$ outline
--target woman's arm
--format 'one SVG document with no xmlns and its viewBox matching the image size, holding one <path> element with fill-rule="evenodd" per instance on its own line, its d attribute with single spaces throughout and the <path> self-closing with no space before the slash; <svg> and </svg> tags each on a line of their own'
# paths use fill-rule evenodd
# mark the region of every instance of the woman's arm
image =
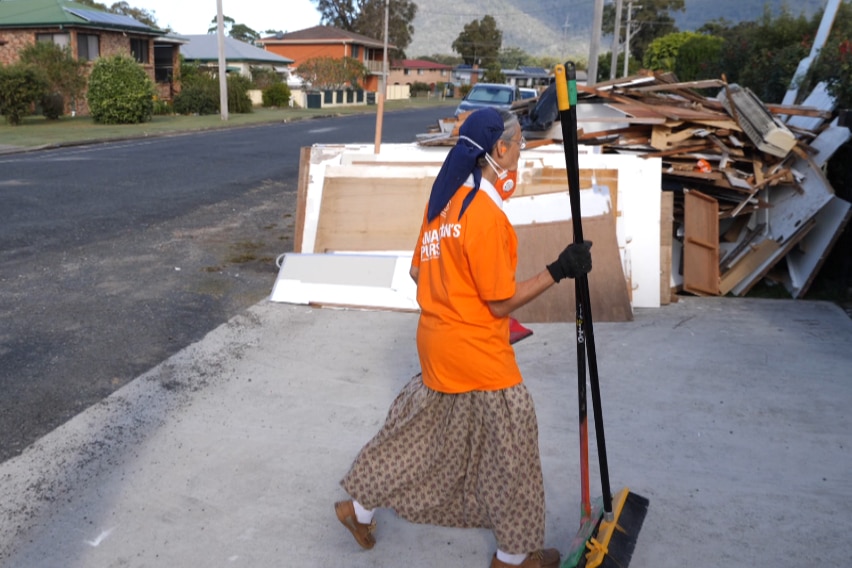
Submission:
<svg viewBox="0 0 852 568">
<path fill-rule="evenodd" d="M 533 277 L 517 284 L 515 294 L 511 297 L 504 300 L 488 302 L 490 310 L 495 317 L 505 317 L 517 309 L 525 305 L 540 295 L 556 283 L 546 268 Z"/>
</svg>

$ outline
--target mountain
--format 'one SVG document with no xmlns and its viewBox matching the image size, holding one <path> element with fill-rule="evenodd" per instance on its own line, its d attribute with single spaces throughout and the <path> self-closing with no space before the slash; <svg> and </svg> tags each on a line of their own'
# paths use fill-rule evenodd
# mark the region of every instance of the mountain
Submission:
<svg viewBox="0 0 852 568">
<path fill-rule="evenodd" d="M 493 16 L 503 33 L 503 47 L 518 47 L 531 55 L 586 60 L 588 56 L 594 5 L 594 0 L 465 0 L 415 0 L 418 6 L 418 13 L 413 23 L 415 30 L 412 43 L 406 51 L 409 58 L 437 54 L 454 54 L 451 45 L 463 29 L 464 25 L 487 15 Z M 672 14 L 680 31 L 694 30 L 707 22 L 724 18 L 729 22 L 752 21 L 761 19 L 765 4 L 757 0 L 685 0 L 685 11 Z M 799 0 L 790 11 L 794 15 L 812 15 L 824 6 L 824 0 Z M 784 5 L 790 6 L 788 0 L 765 0 L 773 15 L 779 14 Z M 601 52 L 608 52 L 612 37 L 602 39 Z M 624 0 L 624 11 L 628 3 Z"/>
</svg>

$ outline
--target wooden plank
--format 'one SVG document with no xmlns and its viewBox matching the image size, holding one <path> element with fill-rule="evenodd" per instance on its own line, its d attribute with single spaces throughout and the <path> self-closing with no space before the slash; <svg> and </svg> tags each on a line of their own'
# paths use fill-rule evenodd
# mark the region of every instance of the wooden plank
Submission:
<svg viewBox="0 0 852 568">
<path fill-rule="evenodd" d="M 568 191 L 567 172 L 565 168 L 545 166 L 540 168 L 531 168 L 529 175 L 525 175 L 519 184 L 514 196 L 524 196 L 563 192 Z M 610 198 L 613 205 L 613 210 L 617 210 L 618 169 L 590 169 L 582 168 L 579 173 L 581 189 L 591 188 L 594 180 L 600 186 L 605 186 L 609 188 Z"/>
<path fill-rule="evenodd" d="M 745 278 L 747 277 L 771 257 L 781 247 L 774 240 L 766 238 L 755 244 L 750 246 L 750 252 L 744 255 L 727 271 L 721 276 L 720 280 L 719 291 L 721 295 L 726 295 Z"/>
<path fill-rule="evenodd" d="M 683 89 L 709 88 L 712 87 L 717 88 L 723 86 L 724 82 L 719 79 L 709 79 L 705 80 L 671 83 L 664 83 L 647 86 L 638 86 L 625 89 L 625 92 L 635 91 L 636 92 L 646 92 L 667 91 Z"/>
<path fill-rule="evenodd" d="M 297 204 L 295 225 L 294 246 L 295 251 L 301 251 L 305 222 L 307 196 L 310 177 L 310 167 L 311 147 L 303 147 L 300 149 L 299 172 L 297 186 Z"/>
<path fill-rule="evenodd" d="M 731 290 L 736 296 L 744 296 L 785 256 L 812 230 L 816 223 L 815 219 L 813 218 L 807 222 L 790 238 L 785 242 L 783 246 L 775 250 L 773 254 L 763 263 Z"/>
<path fill-rule="evenodd" d="M 684 215 L 684 290 L 699 295 L 719 295 L 719 206 L 716 200 L 698 191 L 684 191 L 685 210 Z"/>
<path fill-rule="evenodd" d="M 661 305 L 669 305 L 672 293 L 671 288 L 672 255 L 674 214 L 674 194 L 668 190 L 661 192 L 661 210 L 660 233 L 661 246 L 660 255 L 660 301 Z"/>
<path fill-rule="evenodd" d="M 633 315 L 615 233 L 615 218 L 611 215 L 583 218 L 584 238 L 592 241 L 593 270 L 588 275 L 592 314 L 595 321 L 608 322 L 632 321 Z M 568 221 L 515 226 L 518 239 L 518 260 L 517 277 L 519 281 L 532 277 L 553 261 L 572 239 L 572 223 Z M 566 279 L 514 313 L 513 317 L 524 323 L 573 321 L 577 315 L 573 281 Z"/>
</svg>

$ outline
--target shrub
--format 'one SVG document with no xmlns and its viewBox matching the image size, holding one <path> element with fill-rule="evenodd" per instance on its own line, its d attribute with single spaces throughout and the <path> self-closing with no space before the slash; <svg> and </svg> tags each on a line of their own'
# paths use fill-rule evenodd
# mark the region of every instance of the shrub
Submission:
<svg viewBox="0 0 852 568">
<path fill-rule="evenodd" d="M 262 103 L 264 107 L 284 107 L 288 106 L 290 100 L 291 94 L 289 87 L 283 83 L 278 83 L 269 87 L 262 92 Z"/>
<path fill-rule="evenodd" d="M 252 81 L 254 87 L 261 90 L 265 90 L 268 88 L 281 82 L 281 78 L 275 70 L 267 67 L 251 67 Z"/>
<path fill-rule="evenodd" d="M 253 107 L 251 99 L 248 94 L 248 90 L 252 88 L 252 84 L 249 79 L 240 75 L 232 75 L 227 77 L 228 99 L 228 109 L 230 113 L 249 113 L 253 112 Z"/>
<path fill-rule="evenodd" d="M 410 86 L 410 95 L 415 98 L 418 94 L 423 93 L 429 93 L 430 89 L 429 85 L 423 82 L 414 81 Z"/>
<path fill-rule="evenodd" d="M 31 67 L 20 64 L 4 67 L 0 66 L 0 114 L 4 115 L 7 122 L 12 125 L 19 125 L 24 117 L 30 113 L 34 104 L 41 99 L 48 87 L 44 76 Z"/>
<path fill-rule="evenodd" d="M 172 105 L 170 101 L 165 101 L 158 98 L 154 100 L 153 109 L 153 115 L 169 115 L 173 114 Z"/>
<path fill-rule="evenodd" d="M 21 63 L 29 65 L 43 74 L 48 86 L 48 91 L 41 103 L 44 115 L 50 119 L 57 119 L 65 112 L 65 100 L 71 101 L 73 106 L 86 88 L 86 63 L 73 58 L 70 47 L 61 47 L 53 43 L 37 42 L 22 49 L 20 55 Z"/>
<path fill-rule="evenodd" d="M 155 94 L 155 86 L 144 70 L 136 61 L 128 56 L 115 56 L 96 60 L 89 81 L 88 101 L 91 114 L 96 122 L 107 124 L 129 124 L 145 122 L 151 119 L 153 108 L 153 98 Z"/>
<path fill-rule="evenodd" d="M 183 82 L 180 93 L 174 97 L 173 108 L 175 113 L 186 115 L 195 114 L 202 115 L 215 114 L 219 112 L 219 103 L 218 82 L 211 77 L 197 77 L 189 82 Z"/>
<path fill-rule="evenodd" d="M 52 120 L 56 120 L 64 114 L 65 102 L 64 97 L 59 93 L 45 94 L 41 99 L 42 114 L 47 118 Z"/>
</svg>

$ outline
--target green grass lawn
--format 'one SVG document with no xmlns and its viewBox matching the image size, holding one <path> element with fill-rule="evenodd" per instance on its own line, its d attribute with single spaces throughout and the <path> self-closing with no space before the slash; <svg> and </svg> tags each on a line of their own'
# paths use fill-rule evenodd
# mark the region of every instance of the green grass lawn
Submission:
<svg viewBox="0 0 852 568">
<path fill-rule="evenodd" d="M 153 117 L 151 121 L 142 124 L 120 125 L 109 125 L 97 124 L 89 117 L 76 117 L 64 116 L 57 120 L 48 120 L 42 116 L 27 117 L 20 126 L 12 126 L 3 121 L 0 125 L 0 146 L 15 146 L 29 148 L 93 141 L 139 137 L 266 123 L 283 122 L 316 117 L 363 113 L 376 114 L 377 105 L 333 107 L 321 109 L 289 109 L 255 108 L 251 114 L 230 114 L 228 121 L 223 121 L 219 115 L 191 116 L 170 115 Z M 408 108 L 447 107 L 447 115 L 452 117 L 453 111 L 459 100 L 418 97 L 409 99 L 387 101 L 384 106 L 386 111 L 390 111 Z"/>
</svg>

